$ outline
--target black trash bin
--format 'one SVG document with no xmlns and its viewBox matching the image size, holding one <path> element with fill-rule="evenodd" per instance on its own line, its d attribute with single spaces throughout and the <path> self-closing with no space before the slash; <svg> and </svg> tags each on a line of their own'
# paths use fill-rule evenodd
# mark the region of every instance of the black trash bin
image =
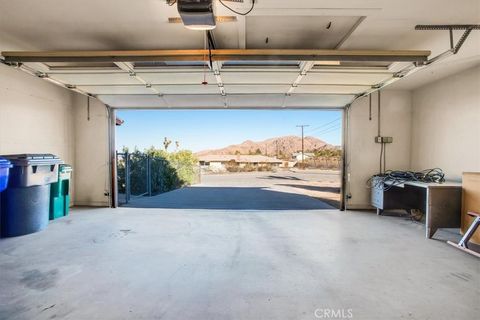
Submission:
<svg viewBox="0 0 480 320">
<path fill-rule="evenodd" d="M 10 175 L 7 189 L 1 193 L 0 209 L 1 221 L 1 233 L 2 237 L 10 237 L 24 235 L 36 232 L 42 230 L 48 225 L 49 219 L 50 189 L 50 184 L 58 181 L 58 171 L 59 165 L 63 162 L 57 157 L 50 154 L 20 154 L 3 156 L 11 162 L 13 167 L 10 171 Z"/>
</svg>

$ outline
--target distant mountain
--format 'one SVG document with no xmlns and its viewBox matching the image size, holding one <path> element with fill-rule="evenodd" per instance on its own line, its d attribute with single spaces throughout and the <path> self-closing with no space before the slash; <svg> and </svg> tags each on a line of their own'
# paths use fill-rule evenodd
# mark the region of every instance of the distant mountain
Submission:
<svg viewBox="0 0 480 320">
<path fill-rule="evenodd" d="M 302 141 L 301 137 L 295 136 L 285 136 L 283 137 L 277 137 L 257 142 L 249 140 L 243 142 L 243 143 L 235 145 L 231 145 L 224 148 L 213 150 L 206 150 L 195 153 L 199 156 L 210 155 L 217 155 L 250 154 L 258 153 L 258 150 L 264 155 L 270 156 L 289 157 L 294 153 L 302 150 Z M 305 152 L 310 152 L 316 149 L 325 148 L 337 148 L 337 147 L 329 144 L 317 138 L 308 136 L 304 140 L 304 146 Z"/>
</svg>

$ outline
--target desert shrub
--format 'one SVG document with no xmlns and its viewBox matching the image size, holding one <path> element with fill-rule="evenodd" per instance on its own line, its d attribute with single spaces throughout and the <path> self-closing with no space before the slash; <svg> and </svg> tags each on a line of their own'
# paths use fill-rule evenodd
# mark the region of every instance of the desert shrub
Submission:
<svg viewBox="0 0 480 320">
<path fill-rule="evenodd" d="M 242 172 L 252 172 L 256 170 L 255 166 L 249 163 L 247 164 L 242 168 Z"/>
<path fill-rule="evenodd" d="M 171 153 L 151 147 L 143 152 L 136 149 L 129 154 L 130 163 L 130 178 L 131 194 L 136 195 L 144 194 L 148 190 L 147 181 L 148 160 L 150 161 L 151 173 L 152 193 L 156 194 L 169 191 L 199 182 L 199 178 L 200 172 L 198 166 L 198 161 L 191 151 L 184 150 Z M 126 182 L 125 175 L 125 156 L 119 156 L 117 164 L 119 193 L 125 193 Z M 124 152 L 129 152 L 124 147 Z"/>
<path fill-rule="evenodd" d="M 308 167 L 308 163 L 307 162 L 303 163 L 301 162 L 296 162 L 298 163 L 294 166 L 297 168 L 300 169 L 306 169 Z"/>
<path fill-rule="evenodd" d="M 269 164 L 265 165 L 263 165 L 258 168 L 258 171 L 265 172 L 273 171 L 273 166 Z"/>
<path fill-rule="evenodd" d="M 239 172 L 241 169 L 237 162 L 235 160 L 231 160 L 225 164 L 225 169 L 229 172 Z"/>
<path fill-rule="evenodd" d="M 166 158 L 175 171 L 178 182 L 180 186 L 189 185 L 200 182 L 198 180 L 199 175 L 198 160 L 192 152 L 185 150 L 176 152 L 168 154 L 170 155 Z"/>
</svg>

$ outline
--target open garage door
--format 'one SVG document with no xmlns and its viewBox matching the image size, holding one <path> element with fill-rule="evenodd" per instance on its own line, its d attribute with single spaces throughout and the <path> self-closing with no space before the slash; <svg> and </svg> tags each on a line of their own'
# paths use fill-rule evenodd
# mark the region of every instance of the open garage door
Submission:
<svg viewBox="0 0 480 320">
<path fill-rule="evenodd" d="M 367 95 L 400 78 L 426 60 L 430 52 L 424 51 L 319 50 L 267 50 L 216 50 L 211 48 L 203 50 L 98 51 L 76 52 L 3 52 L 7 63 L 19 63 L 24 70 L 76 91 L 94 96 L 113 108 L 206 108 L 342 108 L 358 97 Z"/>
<path fill-rule="evenodd" d="M 181 110 L 171 111 L 149 110 L 117 110 L 117 117 L 121 119 L 116 135 L 117 149 L 116 155 L 118 194 L 118 204 L 122 206 L 148 208 L 246 210 L 308 210 L 341 208 L 341 182 L 343 158 L 342 135 L 342 110 L 317 111 L 311 110 Z"/>
</svg>

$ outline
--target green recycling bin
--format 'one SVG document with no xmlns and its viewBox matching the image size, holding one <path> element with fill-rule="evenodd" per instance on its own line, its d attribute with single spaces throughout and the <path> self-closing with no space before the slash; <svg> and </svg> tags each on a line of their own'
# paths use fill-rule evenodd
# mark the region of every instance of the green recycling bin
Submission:
<svg viewBox="0 0 480 320">
<path fill-rule="evenodd" d="M 70 186 L 71 174 L 73 170 L 71 166 L 67 164 L 60 164 L 58 172 L 58 182 L 51 184 L 50 211 L 50 220 L 54 220 L 68 215 L 69 211 L 70 197 Z"/>
</svg>

